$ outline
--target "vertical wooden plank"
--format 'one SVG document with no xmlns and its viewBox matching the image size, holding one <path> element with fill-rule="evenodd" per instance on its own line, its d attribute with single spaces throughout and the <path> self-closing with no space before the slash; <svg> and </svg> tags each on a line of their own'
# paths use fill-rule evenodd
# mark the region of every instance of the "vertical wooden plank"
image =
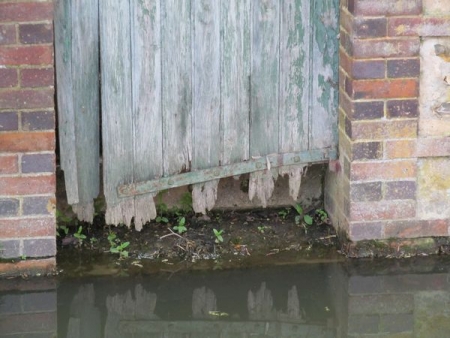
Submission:
<svg viewBox="0 0 450 338">
<path fill-rule="evenodd" d="M 339 0 L 312 0 L 311 21 L 313 24 L 312 37 L 311 41 L 312 45 L 311 61 L 314 72 L 312 76 L 310 87 L 312 91 L 311 95 L 312 113 L 310 119 L 310 149 L 318 149 L 337 146 L 337 121 L 338 99 L 338 50 L 339 46 L 338 35 L 339 11 Z"/>
<path fill-rule="evenodd" d="M 220 155 L 220 139 L 219 135 L 220 115 L 220 1 L 214 0 L 198 0 L 193 2 L 193 15 L 194 25 L 193 48 L 193 84 L 194 82 L 193 129 L 195 132 L 193 135 L 193 169 L 203 169 L 219 165 Z"/>
<path fill-rule="evenodd" d="M 311 27 L 310 16 L 310 2 L 301 0 L 287 0 L 281 2 L 280 45 L 280 107 L 279 116 L 280 120 L 279 149 L 280 153 L 308 150 L 308 125 L 310 110 L 310 42 L 310 31 Z M 280 167 L 279 175 L 289 175 L 289 193 L 295 202 L 298 198 L 303 170 L 303 166 Z"/>
<path fill-rule="evenodd" d="M 250 50 L 251 42 L 250 38 L 251 26 L 250 0 L 223 0 L 221 3 L 221 23 L 222 27 L 221 46 L 221 99 L 222 121 L 221 136 L 222 134 L 222 149 L 221 160 L 222 164 L 229 164 L 247 160 L 249 157 L 249 123 L 250 101 Z"/>
<path fill-rule="evenodd" d="M 79 203 L 72 207 L 80 219 L 89 222 L 93 222 L 94 212 L 93 199 L 97 197 L 99 192 L 99 83 L 98 76 L 99 72 L 98 19 L 98 0 L 80 0 L 72 2 L 72 70 L 73 104 L 75 135 L 76 139 L 75 146 L 76 150 L 75 154 L 76 160 Z"/>
<path fill-rule="evenodd" d="M 163 150 L 164 176 L 191 169 L 192 149 L 192 78 L 191 23 L 191 1 L 183 0 L 166 0 L 161 2 L 162 18 L 161 27 L 162 55 L 162 101 L 163 123 Z"/>
<path fill-rule="evenodd" d="M 252 2 L 252 59 L 251 92 L 250 136 L 250 155 L 255 156 L 265 155 L 278 152 L 278 116 L 279 94 L 279 33 L 280 19 L 279 0 L 259 0 Z"/>
<path fill-rule="evenodd" d="M 102 71 L 102 113 L 104 192 L 107 205 L 106 220 L 107 224 L 115 224 L 124 223 L 129 225 L 134 214 L 134 198 L 119 200 L 116 189 L 120 183 L 131 183 L 133 179 L 133 130 L 132 107 L 130 31 L 130 10 L 128 1 L 102 0 L 100 4 L 101 59 Z"/>
<path fill-rule="evenodd" d="M 57 0 L 55 4 L 55 53 L 57 92 L 58 118 L 58 123 L 61 169 L 64 171 L 68 204 L 74 204 L 79 203 L 78 188 L 77 169 L 75 153 L 75 128 L 73 106 L 72 79 L 72 21 L 71 0 Z"/>
<path fill-rule="evenodd" d="M 141 181 L 163 176 L 162 166 L 162 122 L 161 99 L 161 61 L 160 0 L 142 0 L 140 1 L 131 1 L 132 25 L 132 92 L 134 131 L 134 181 Z M 135 197 L 135 217 L 134 221 L 136 229 L 140 230 L 145 223 L 156 217 L 156 211 L 152 193 Z"/>
<path fill-rule="evenodd" d="M 250 131 L 250 156 L 263 156 L 278 152 L 279 140 L 279 50 L 280 38 L 279 34 L 280 20 L 280 4 L 278 0 L 260 0 L 252 2 L 252 34 L 251 92 Z M 256 194 L 260 200 L 264 208 L 274 189 L 274 180 L 277 176 L 278 171 L 266 170 L 250 174 L 249 189 L 249 197 L 251 201 Z"/>
<path fill-rule="evenodd" d="M 193 64 L 193 135 L 193 148 L 192 169 L 203 169 L 218 166 L 220 162 L 221 141 L 220 136 L 220 35 L 220 1 L 214 0 L 193 1 L 193 38 L 192 42 Z M 193 188 L 193 207 L 195 212 L 206 213 L 206 209 L 212 209 L 215 203 L 218 180 L 196 184 Z"/>
<path fill-rule="evenodd" d="M 309 66 L 310 48 L 309 43 L 310 21 L 310 5 L 309 1 L 297 0 L 283 0 L 281 4 L 280 47 L 280 109 L 279 113 L 280 121 L 280 131 L 279 135 L 280 147 L 280 153 L 307 150 L 308 144 L 309 89 L 310 70 Z"/>
</svg>

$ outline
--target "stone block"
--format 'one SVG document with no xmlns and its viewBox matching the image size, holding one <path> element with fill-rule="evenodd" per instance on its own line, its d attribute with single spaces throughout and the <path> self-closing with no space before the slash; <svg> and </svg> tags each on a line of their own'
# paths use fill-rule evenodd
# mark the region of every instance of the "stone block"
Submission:
<svg viewBox="0 0 450 338">
<path fill-rule="evenodd" d="M 450 158 L 439 157 L 439 158 L 418 159 L 418 173 L 417 206 L 417 210 L 419 218 L 424 219 L 435 219 L 450 218 Z"/>
<path fill-rule="evenodd" d="M 420 51 L 421 61 L 420 91 L 419 102 L 420 111 L 419 126 L 419 137 L 442 136 L 446 136 L 450 135 L 450 111 L 446 112 L 445 105 L 450 103 L 450 61 L 450 36 L 443 38 L 427 38 L 423 40 Z"/>
</svg>

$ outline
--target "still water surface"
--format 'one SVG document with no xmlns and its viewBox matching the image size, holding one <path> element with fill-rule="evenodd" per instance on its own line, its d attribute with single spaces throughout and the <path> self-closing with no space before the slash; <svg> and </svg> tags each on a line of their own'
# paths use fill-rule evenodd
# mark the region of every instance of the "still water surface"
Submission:
<svg viewBox="0 0 450 338">
<path fill-rule="evenodd" d="M 327 337 L 450 337 L 450 259 L 425 257 L 420 259 L 373 261 L 367 260 L 213 271 L 162 273 L 129 277 L 60 277 L 53 279 L 41 278 L 26 280 L 0 280 L 0 337 L 19 338 L 64 337 L 77 338 L 100 337 L 129 337 L 180 338 L 203 337 L 225 338 L 232 337 L 244 338 Z"/>
</svg>

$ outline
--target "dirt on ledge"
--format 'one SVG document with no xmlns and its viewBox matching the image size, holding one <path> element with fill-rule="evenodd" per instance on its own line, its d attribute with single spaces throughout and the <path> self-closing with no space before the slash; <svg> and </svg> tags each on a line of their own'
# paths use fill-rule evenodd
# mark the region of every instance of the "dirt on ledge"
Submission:
<svg viewBox="0 0 450 338">
<path fill-rule="evenodd" d="M 336 232 L 321 209 L 299 214 L 295 208 L 283 208 L 246 211 L 236 211 L 212 212 L 207 215 L 195 215 L 194 213 L 177 211 L 164 214 L 154 221 L 145 225 L 139 233 L 132 228 L 109 226 L 105 224 L 103 215 L 96 216 L 93 224 L 82 223 L 70 218 L 58 217 L 58 265 L 62 271 L 74 273 L 92 273 L 92 265 L 106 269 L 105 274 L 115 273 L 117 270 L 154 272 L 166 269 L 172 270 L 181 268 L 193 269 L 239 267 L 269 264 L 282 264 L 339 260 L 344 258 L 339 252 L 339 242 Z M 84 262 L 75 267 L 81 258 Z M 111 266 L 113 271 L 108 270 L 105 266 Z M 105 258 L 109 263 L 105 264 Z"/>
</svg>

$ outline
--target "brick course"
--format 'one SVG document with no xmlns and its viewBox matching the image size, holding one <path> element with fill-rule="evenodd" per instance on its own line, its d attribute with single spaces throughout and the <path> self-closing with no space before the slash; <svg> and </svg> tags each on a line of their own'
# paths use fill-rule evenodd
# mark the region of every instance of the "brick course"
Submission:
<svg viewBox="0 0 450 338">
<path fill-rule="evenodd" d="M 40 87 L 53 86 L 54 82 L 54 68 L 49 68 L 37 69 L 33 68 L 31 69 L 22 69 L 20 77 L 21 85 L 23 87 Z"/>
<path fill-rule="evenodd" d="M 55 139 L 53 25 L 53 1 L 32 0 L 24 2 L 8 0 L 0 2 L 0 249 L 0 257 L 15 258 L 25 255 L 28 257 L 26 270 L 33 265 L 39 268 L 39 263 L 29 259 L 41 257 L 52 257 L 56 254 L 55 237 Z M 13 269 L 21 270 L 23 263 L 14 265 L 3 264 L 2 271 Z M 43 260 L 43 267 L 50 263 Z"/>
<path fill-rule="evenodd" d="M 421 67 L 420 51 L 422 38 L 430 36 L 450 36 L 450 22 L 446 13 L 441 17 L 434 17 L 429 14 L 423 15 L 423 0 L 349 0 L 341 2 L 341 18 L 339 87 L 340 91 L 339 140 L 340 160 L 342 171 L 329 173 L 325 192 L 333 223 L 346 232 L 350 240 L 357 241 L 371 239 L 406 238 L 449 235 L 449 219 L 421 219 L 417 208 L 420 180 L 418 176 L 418 158 L 450 157 L 450 137 L 426 137 L 419 135 Z M 443 119 L 437 123 L 446 124 L 447 120 Z M 393 324 L 386 320 L 387 327 Z"/>
</svg>

